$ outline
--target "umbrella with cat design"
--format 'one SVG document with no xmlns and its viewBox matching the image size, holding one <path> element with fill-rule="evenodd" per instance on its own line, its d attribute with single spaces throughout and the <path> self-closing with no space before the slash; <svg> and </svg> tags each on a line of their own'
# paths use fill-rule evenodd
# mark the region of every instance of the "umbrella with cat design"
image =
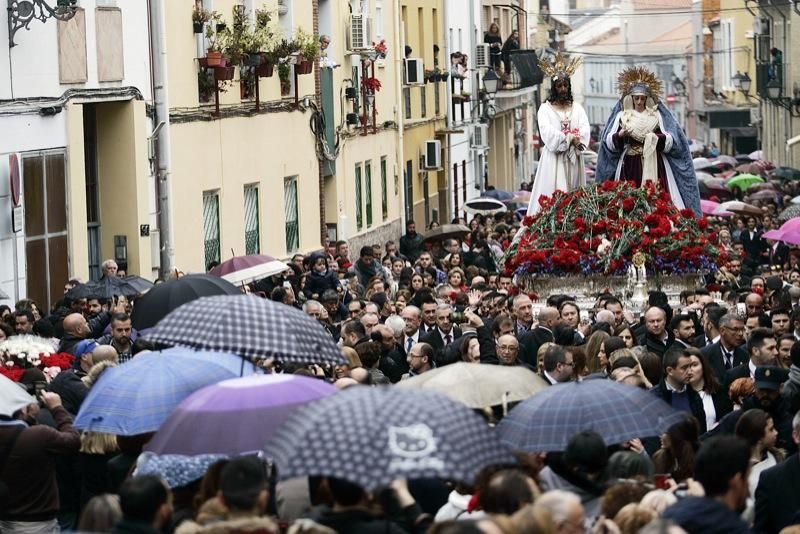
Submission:
<svg viewBox="0 0 800 534">
<path fill-rule="evenodd" d="M 385 486 L 397 479 L 438 478 L 471 483 L 483 468 L 492 465 L 516 463 L 514 458 L 499 441 L 493 429 L 469 408 L 439 393 L 429 391 L 354 386 L 334 395 L 313 402 L 297 411 L 284 423 L 265 448 L 266 454 L 274 460 L 279 476 L 284 479 L 302 476 L 326 476 L 347 480 L 369 491 Z"/>
</svg>

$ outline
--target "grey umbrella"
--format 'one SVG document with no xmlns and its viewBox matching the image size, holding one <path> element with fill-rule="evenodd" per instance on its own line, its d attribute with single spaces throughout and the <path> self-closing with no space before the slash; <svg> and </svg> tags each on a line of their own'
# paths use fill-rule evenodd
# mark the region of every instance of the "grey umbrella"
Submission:
<svg viewBox="0 0 800 534">
<path fill-rule="evenodd" d="M 800 217 L 800 204 L 793 204 L 788 207 L 779 214 L 776 219 L 780 222 L 785 222 L 791 219 L 796 217 Z"/>
<path fill-rule="evenodd" d="M 265 447 L 266 454 L 274 459 L 281 479 L 317 475 L 348 480 L 368 490 L 373 490 L 386 485 L 396 479 L 439 478 L 471 483 L 482 469 L 491 465 L 515 463 L 512 455 L 500 444 L 494 431 L 483 419 L 468 408 L 438 393 L 419 390 L 413 391 L 383 387 L 377 388 L 357 386 L 314 402 L 295 412 Z"/>
<path fill-rule="evenodd" d="M 217 295 L 194 300 L 170 312 L 148 333 L 147 338 L 153 341 L 205 350 L 233 353 L 243 357 L 268 358 L 273 357 L 283 362 L 340 364 L 346 362 L 332 338 L 320 323 L 301 311 L 286 305 L 250 295 Z"/>
</svg>

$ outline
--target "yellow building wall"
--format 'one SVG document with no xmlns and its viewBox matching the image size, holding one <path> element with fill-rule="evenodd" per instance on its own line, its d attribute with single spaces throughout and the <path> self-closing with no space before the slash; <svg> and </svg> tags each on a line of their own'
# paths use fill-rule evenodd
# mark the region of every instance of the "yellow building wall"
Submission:
<svg viewBox="0 0 800 534">
<path fill-rule="evenodd" d="M 515 171 L 514 166 L 514 146 L 513 142 L 514 122 L 514 111 L 497 115 L 491 122 L 489 130 L 489 143 L 490 149 L 487 154 L 488 177 L 487 184 L 493 186 L 498 190 L 514 191 L 518 188 L 514 182 Z"/>
<path fill-rule="evenodd" d="M 69 207 L 67 211 L 69 272 L 70 277 L 88 280 L 89 276 L 88 255 L 88 241 L 86 211 L 86 193 L 83 118 L 83 106 L 75 103 L 69 103 L 65 106 L 67 134 L 67 203 Z"/>
<path fill-rule="evenodd" d="M 140 237 L 139 225 L 149 223 L 148 176 L 147 118 L 144 101 L 103 103 L 97 106 L 98 175 L 99 181 L 101 227 L 101 259 L 114 258 L 114 235 L 127 235 L 128 273 L 150 277 L 152 268 L 150 237 Z M 86 226 L 84 222 L 84 236 Z"/>
<path fill-rule="evenodd" d="M 411 86 L 411 119 L 404 119 L 403 160 L 400 164 L 399 176 L 401 187 L 403 183 L 403 171 L 406 167 L 406 161 L 412 160 L 413 164 L 412 182 L 413 186 L 412 210 L 415 221 L 419 224 L 432 220 L 432 210 L 440 210 L 438 219 L 447 218 L 447 213 L 441 211 L 439 199 L 439 189 L 446 189 L 446 184 L 439 185 L 439 180 L 445 180 L 446 173 L 433 171 L 420 174 L 420 156 L 425 146 L 425 141 L 438 139 L 442 141 L 442 169 L 448 169 L 448 162 L 444 159 L 446 142 L 443 136 L 437 137 L 436 133 L 446 128 L 445 115 L 447 111 L 447 102 L 445 98 L 445 88 L 443 83 L 425 84 L 426 117 L 422 117 L 422 89 L 417 86 Z M 425 69 L 432 69 L 434 65 L 434 44 L 439 45 L 438 68 L 447 70 L 449 61 L 445 56 L 443 6 L 441 0 L 405 0 L 401 3 L 401 26 L 405 41 L 412 49 L 411 57 L 423 58 Z M 425 213 L 424 176 L 428 177 L 428 199 L 429 211 Z M 435 114 L 435 91 L 440 91 L 440 115 Z"/>
<path fill-rule="evenodd" d="M 758 104 L 757 100 L 751 96 L 756 93 L 756 71 L 754 57 L 754 40 L 752 36 L 753 22 L 753 16 L 746 10 L 738 9 L 742 6 L 734 0 L 720 0 L 720 19 L 732 20 L 734 29 L 732 46 L 734 63 L 732 71 L 734 75 L 737 71 L 743 74 L 747 73 L 752 81 L 749 100 L 741 91 L 727 91 L 728 103 L 740 106 L 753 106 Z"/>
<path fill-rule="evenodd" d="M 186 1 L 165 1 L 165 12 L 167 28 L 168 74 L 171 108 L 191 108 L 200 105 L 198 95 L 198 36 L 193 33 L 191 16 L 194 3 Z M 313 15 L 311 2 L 292 2 L 292 32 L 300 28 L 310 34 L 313 30 Z M 276 67 L 272 77 L 260 79 L 260 98 L 262 102 L 281 99 L 279 78 Z M 239 86 L 240 73 L 237 67 L 234 82 L 228 82 L 226 91 L 220 94 L 220 105 L 238 104 L 242 102 Z M 227 24 L 231 24 L 233 6 L 242 3 L 236 0 L 214 0 L 214 10 L 219 12 Z M 301 98 L 305 95 L 314 95 L 314 75 L 310 74 L 298 76 L 298 94 Z M 267 0 L 255 3 L 257 8 L 276 9 L 278 0 Z M 283 35 L 289 40 L 292 36 L 288 31 Z M 213 96 L 211 103 L 201 105 L 207 107 L 213 107 Z"/>
<path fill-rule="evenodd" d="M 260 246 L 261 253 L 279 257 L 287 256 L 285 233 L 284 194 L 284 178 L 298 176 L 298 191 L 300 252 L 308 252 L 320 248 L 319 206 L 320 202 L 317 161 L 314 155 L 314 140 L 308 125 L 309 115 L 298 112 L 269 114 L 213 121 L 172 124 L 172 172 L 174 201 L 173 216 L 175 221 L 176 263 L 183 271 L 204 271 L 203 191 L 219 190 L 221 256 L 224 261 L 231 256 L 231 248 L 237 256 L 245 253 L 243 199 L 245 185 L 259 184 Z"/>
</svg>

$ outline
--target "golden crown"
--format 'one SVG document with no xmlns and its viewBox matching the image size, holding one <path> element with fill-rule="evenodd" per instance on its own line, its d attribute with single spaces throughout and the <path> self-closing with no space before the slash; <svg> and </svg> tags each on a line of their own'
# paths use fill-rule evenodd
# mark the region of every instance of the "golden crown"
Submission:
<svg viewBox="0 0 800 534">
<path fill-rule="evenodd" d="M 634 66 L 624 70 L 619 74 L 618 81 L 618 87 L 623 97 L 624 96 L 631 94 L 635 91 L 652 97 L 657 100 L 661 93 L 662 89 L 662 83 L 653 73 L 643 66 Z"/>
<path fill-rule="evenodd" d="M 580 57 L 574 57 L 569 59 L 560 52 L 558 52 L 553 63 L 543 58 L 539 60 L 539 67 L 547 77 L 554 78 L 567 77 L 571 77 L 575 72 L 582 60 Z"/>
</svg>

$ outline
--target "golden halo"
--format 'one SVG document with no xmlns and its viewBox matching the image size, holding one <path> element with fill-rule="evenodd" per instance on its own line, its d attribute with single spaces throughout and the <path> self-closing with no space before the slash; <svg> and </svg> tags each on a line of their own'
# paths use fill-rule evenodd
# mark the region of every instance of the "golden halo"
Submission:
<svg viewBox="0 0 800 534">
<path fill-rule="evenodd" d="M 653 73 L 643 66 L 633 66 L 624 70 L 619 74 L 618 81 L 618 87 L 623 97 L 629 94 L 636 88 L 646 88 L 650 96 L 655 100 L 659 99 L 662 89 L 662 83 Z"/>
<path fill-rule="evenodd" d="M 574 73 L 582 61 L 582 58 L 576 56 L 569 60 L 560 52 L 558 52 L 553 63 L 543 58 L 539 60 L 539 67 L 547 77 L 553 78 L 560 77 L 571 77 Z"/>
</svg>

